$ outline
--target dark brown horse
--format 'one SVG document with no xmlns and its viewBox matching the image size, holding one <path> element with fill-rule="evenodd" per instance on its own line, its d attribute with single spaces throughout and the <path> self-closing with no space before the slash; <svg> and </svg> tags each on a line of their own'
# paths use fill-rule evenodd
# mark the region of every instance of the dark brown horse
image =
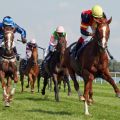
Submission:
<svg viewBox="0 0 120 120">
<path fill-rule="evenodd" d="M 5 103 L 5 106 L 10 106 L 10 101 L 11 101 L 13 96 L 15 92 L 16 82 L 17 84 L 18 79 L 17 72 L 16 57 L 13 49 L 14 33 L 15 29 L 8 26 L 7 26 L 3 28 L 4 36 L 4 46 L 1 57 L 0 64 L 0 80 L 2 85 L 3 91 L 3 99 Z M 12 78 L 14 80 L 13 89 L 11 86 Z M 4 80 L 7 79 L 7 82 Z"/>
<path fill-rule="evenodd" d="M 31 86 L 31 92 L 34 92 L 34 87 L 36 79 L 39 73 L 38 58 L 38 51 L 37 46 L 31 46 L 31 48 L 32 54 L 27 63 L 27 66 L 23 69 L 22 67 L 24 63 L 24 59 L 23 58 L 20 62 L 19 70 L 20 74 L 20 78 L 22 89 L 21 91 L 23 92 L 24 88 L 23 90 L 24 80 L 24 75 L 28 76 L 29 81 Z"/>
<path fill-rule="evenodd" d="M 49 75 L 45 69 L 44 67 L 43 69 L 44 65 L 44 60 L 40 65 L 40 69 L 38 77 L 37 86 L 38 84 L 38 92 L 40 92 L 40 81 L 42 76 L 45 80 L 42 82 L 44 82 L 44 86 L 42 90 L 42 94 L 45 95 L 45 89 L 48 83 L 48 90 L 49 88 L 51 92 L 52 86 L 52 78 L 53 80 L 52 76 Z M 70 84 L 68 79 L 69 75 L 67 71 L 65 71 L 65 74 L 61 75 L 63 74 L 58 74 L 58 80 L 59 90 L 61 87 L 61 83 L 63 80 L 64 89 L 64 93 L 66 89 L 66 83 L 68 87 L 68 97 L 71 93 L 71 89 Z M 27 86 L 29 86 L 28 84 Z"/>
<path fill-rule="evenodd" d="M 79 93 L 79 85 L 76 79 L 75 73 L 80 76 L 83 77 L 84 81 L 84 90 L 85 108 L 85 114 L 88 115 L 89 115 L 88 108 L 88 103 L 93 100 L 92 95 L 93 95 L 92 86 L 92 82 L 95 78 L 100 77 L 104 79 L 111 84 L 114 89 L 116 96 L 120 97 L 120 91 L 119 89 L 112 78 L 109 72 L 108 64 L 109 62 L 108 55 L 106 51 L 108 40 L 110 34 L 110 30 L 109 25 L 111 22 L 112 18 L 108 20 L 105 18 L 103 18 L 99 20 L 95 19 L 97 26 L 96 30 L 95 35 L 89 43 L 82 50 L 78 60 L 75 60 L 74 56 L 72 55 L 70 55 L 70 50 L 72 46 L 72 45 L 66 49 L 65 54 L 65 64 L 66 64 L 69 71 L 71 77 L 74 82 L 74 86 L 77 92 L 78 91 Z"/>
<path fill-rule="evenodd" d="M 45 93 L 45 89 L 48 82 L 48 80 L 51 76 L 53 79 L 54 84 L 55 100 L 58 101 L 59 101 L 59 94 L 58 81 L 60 80 L 61 76 L 64 76 L 64 78 L 68 85 L 68 91 L 69 93 L 67 94 L 70 94 L 71 91 L 69 82 L 67 70 L 65 66 L 63 66 L 63 61 L 64 57 L 63 59 L 65 48 L 66 50 L 66 43 L 67 43 L 65 38 L 64 37 L 60 37 L 59 39 L 56 47 L 56 51 L 54 51 L 51 57 L 48 61 L 48 62 L 44 64 L 44 61 L 43 63 L 43 67 L 42 65 L 43 71 L 42 69 L 43 75 L 42 77 L 44 78 L 44 85 L 42 91 L 43 96 Z"/>
</svg>

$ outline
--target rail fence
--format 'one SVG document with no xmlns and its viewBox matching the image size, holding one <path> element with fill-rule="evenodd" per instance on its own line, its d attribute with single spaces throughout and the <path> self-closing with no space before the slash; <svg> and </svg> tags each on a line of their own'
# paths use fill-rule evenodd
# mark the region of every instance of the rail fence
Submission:
<svg viewBox="0 0 120 120">
<path fill-rule="evenodd" d="M 120 72 L 110 72 L 113 79 L 114 79 L 115 83 L 120 83 Z M 96 83 L 104 84 L 103 83 L 103 82 L 107 82 L 101 78 L 98 78 L 93 81 Z M 78 80 L 82 81 L 83 79 L 81 77 L 77 76 L 77 80 Z"/>
</svg>

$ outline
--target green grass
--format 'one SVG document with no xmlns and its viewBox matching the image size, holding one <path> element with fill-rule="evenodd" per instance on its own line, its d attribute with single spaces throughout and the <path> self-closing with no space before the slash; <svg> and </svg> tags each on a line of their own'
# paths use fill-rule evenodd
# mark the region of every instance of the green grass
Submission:
<svg viewBox="0 0 120 120">
<path fill-rule="evenodd" d="M 54 98 L 54 94 L 53 89 L 51 93 L 47 88 L 46 93 L 45 97 L 41 95 L 41 93 L 34 92 L 36 93 L 32 94 L 29 91 L 31 90 L 25 88 L 25 92 L 23 93 L 20 92 L 20 82 L 18 83 L 15 96 L 13 102 L 11 103 L 11 107 L 7 108 L 3 106 L 2 95 L 2 91 L 0 88 L 0 94 L 1 92 L 0 99 L 0 120 L 119 120 L 120 118 L 120 99 L 116 97 L 112 88 L 109 84 L 105 83 L 102 84 L 102 85 L 99 83 L 93 83 L 94 96 L 94 100 L 95 102 L 91 107 L 90 105 L 89 110 L 91 114 L 89 117 L 84 115 L 84 106 L 83 102 L 79 101 L 78 98 L 76 91 L 74 90 L 72 81 L 71 80 L 72 90 L 72 94 L 71 96 L 67 96 L 67 92 L 63 92 L 63 86 L 60 91 L 60 102 L 55 102 Z M 83 84 L 84 83 L 80 82 L 80 88 L 83 92 Z M 37 91 L 37 90 L 38 89 L 34 90 Z"/>
</svg>

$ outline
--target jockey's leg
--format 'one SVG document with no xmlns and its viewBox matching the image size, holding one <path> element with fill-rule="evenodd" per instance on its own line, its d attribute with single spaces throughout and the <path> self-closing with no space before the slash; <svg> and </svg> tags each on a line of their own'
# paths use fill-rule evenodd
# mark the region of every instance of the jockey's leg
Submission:
<svg viewBox="0 0 120 120">
<path fill-rule="evenodd" d="M 20 58 L 17 52 L 16 46 L 15 48 L 14 46 L 13 50 L 16 56 L 16 59 L 19 61 Z"/>
<path fill-rule="evenodd" d="M 47 55 L 44 60 L 45 60 L 46 63 L 51 57 L 52 53 L 50 50 Z"/>
<path fill-rule="evenodd" d="M 78 59 L 80 54 L 80 51 L 78 51 L 84 42 L 88 37 L 89 36 L 86 36 L 82 34 L 81 33 L 81 37 L 79 39 L 77 44 L 79 44 L 75 47 L 78 47 L 76 51 L 75 58 L 76 59 Z"/>
<path fill-rule="evenodd" d="M 1 58 L 4 48 L 3 47 L 0 47 L 0 56 Z"/>
<path fill-rule="evenodd" d="M 78 50 L 81 48 L 82 44 L 84 41 L 85 40 L 81 37 L 80 37 L 76 45 L 75 54 L 75 59 L 77 56 Z"/>
</svg>

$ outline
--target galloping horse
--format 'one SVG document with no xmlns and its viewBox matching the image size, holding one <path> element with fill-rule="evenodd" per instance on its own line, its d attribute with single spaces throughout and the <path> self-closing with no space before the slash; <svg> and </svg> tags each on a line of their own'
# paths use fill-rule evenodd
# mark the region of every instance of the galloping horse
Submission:
<svg viewBox="0 0 120 120">
<path fill-rule="evenodd" d="M 73 44 L 68 47 L 65 52 L 65 61 L 64 61 L 67 66 L 68 69 L 71 77 L 74 82 L 74 86 L 77 92 L 78 91 L 79 93 L 79 85 L 76 79 L 75 73 L 80 76 L 83 77 L 84 81 L 84 95 L 85 103 L 84 101 L 85 107 L 85 114 L 88 115 L 89 115 L 88 106 L 89 102 L 93 100 L 92 95 L 93 95 L 92 86 L 92 82 L 95 78 L 100 77 L 104 79 L 111 84 L 114 89 L 116 96 L 120 97 L 120 91 L 119 89 L 112 78 L 109 72 L 108 64 L 109 62 L 108 55 L 106 51 L 108 39 L 109 39 L 110 31 L 109 25 L 111 22 L 112 18 L 108 20 L 106 18 L 102 18 L 99 20 L 95 19 L 97 26 L 94 37 L 92 39 L 81 51 L 81 53 L 78 60 L 75 60 L 75 57 L 71 54 L 70 53 L 71 48 L 73 45 Z"/>
<path fill-rule="evenodd" d="M 16 57 L 14 52 L 13 49 L 14 34 L 15 28 L 12 28 L 8 26 L 7 26 L 3 28 L 4 36 L 4 47 L 1 55 L 0 66 L 0 80 L 2 85 L 3 91 L 3 99 L 5 103 L 5 106 L 10 106 L 10 101 L 11 101 L 13 96 L 15 92 L 16 82 L 17 84 L 18 79 L 17 72 Z M 12 90 L 11 87 L 11 79 L 15 80 L 14 81 L 14 84 Z M 7 81 L 6 83 L 5 79 L 6 77 Z"/>
<path fill-rule="evenodd" d="M 19 70 L 20 74 L 20 78 L 22 89 L 21 91 L 23 92 L 24 79 L 24 75 L 28 76 L 28 78 L 30 82 L 31 87 L 31 91 L 33 94 L 34 90 L 34 85 L 37 77 L 39 73 L 38 58 L 38 51 L 37 46 L 31 46 L 32 55 L 31 56 L 28 60 L 27 65 L 25 68 L 23 68 L 24 60 L 23 58 L 20 62 Z"/>
<path fill-rule="evenodd" d="M 71 92 L 71 90 L 68 77 L 67 70 L 65 66 L 63 66 L 63 61 L 64 57 L 63 59 L 65 48 L 66 50 L 66 39 L 64 37 L 60 37 L 59 39 L 56 47 L 56 51 L 54 51 L 51 57 L 48 61 L 48 62 L 44 64 L 44 61 L 43 64 L 43 70 L 41 72 L 43 71 L 43 76 L 42 76 L 44 79 L 44 85 L 42 91 L 43 96 L 45 93 L 45 89 L 48 82 L 48 80 L 51 76 L 53 79 L 54 84 L 55 100 L 58 101 L 59 101 L 59 94 L 58 83 L 62 75 L 63 77 L 64 75 L 64 78 L 68 85 L 68 94 L 72 93 Z"/>
<path fill-rule="evenodd" d="M 43 69 L 44 65 L 44 61 L 41 61 L 43 62 L 39 65 L 40 67 L 39 73 L 37 81 L 38 88 L 38 92 L 40 92 L 40 80 L 42 76 L 45 80 L 45 78 L 47 79 L 42 82 L 44 82 L 44 86 L 42 90 L 42 95 L 45 95 L 45 89 L 47 84 L 48 84 L 48 88 L 49 88 L 51 92 L 52 86 L 52 78 L 53 80 L 52 76 L 49 75 L 45 69 L 44 67 Z M 66 83 L 68 87 L 68 97 L 71 93 L 71 89 L 70 84 L 68 80 L 69 79 L 65 77 L 70 75 L 69 74 L 66 70 L 65 72 L 66 72 L 64 76 L 64 74 L 62 75 L 63 74 L 58 74 L 58 78 L 57 76 L 58 80 L 59 90 L 61 87 L 61 83 L 63 80 L 64 88 L 64 93 L 66 89 Z M 28 84 L 26 87 L 29 86 Z"/>
</svg>

